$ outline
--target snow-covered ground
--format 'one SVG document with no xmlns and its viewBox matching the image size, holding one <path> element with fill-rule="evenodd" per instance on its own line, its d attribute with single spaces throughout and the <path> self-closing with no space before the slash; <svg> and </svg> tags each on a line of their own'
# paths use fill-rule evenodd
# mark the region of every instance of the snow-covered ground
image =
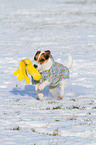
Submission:
<svg viewBox="0 0 96 145">
<path fill-rule="evenodd" d="M 0 0 L 0 145 L 73 145 L 96 145 L 96 0 Z M 28 58 L 32 60 L 35 52 L 39 49 L 44 50 L 48 49 L 51 50 L 55 60 L 62 63 L 62 64 L 66 64 L 68 54 L 71 53 L 73 58 L 73 62 L 72 67 L 70 71 L 70 78 L 67 85 L 65 95 L 62 101 L 57 99 L 58 98 L 53 98 L 48 91 L 48 87 L 44 89 L 44 97 L 43 101 L 36 100 L 36 93 L 34 88 L 31 84 L 27 85 L 25 81 L 19 81 L 13 76 L 13 72 L 17 69 L 20 61 L 24 58 Z"/>
</svg>

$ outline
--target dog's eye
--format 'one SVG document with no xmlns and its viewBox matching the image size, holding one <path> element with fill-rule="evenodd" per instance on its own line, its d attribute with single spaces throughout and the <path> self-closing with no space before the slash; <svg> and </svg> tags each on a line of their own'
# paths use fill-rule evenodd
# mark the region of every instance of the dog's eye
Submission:
<svg viewBox="0 0 96 145">
<path fill-rule="evenodd" d="M 42 59 L 39 61 L 44 62 L 45 59 Z"/>
</svg>

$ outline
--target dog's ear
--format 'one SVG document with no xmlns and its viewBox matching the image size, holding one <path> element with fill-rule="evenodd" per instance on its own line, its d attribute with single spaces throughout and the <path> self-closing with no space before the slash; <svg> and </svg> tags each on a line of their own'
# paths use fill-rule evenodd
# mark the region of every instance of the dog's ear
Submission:
<svg viewBox="0 0 96 145">
<path fill-rule="evenodd" d="M 50 55 L 51 57 L 51 52 L 52 51 L 48 50 L 46 51 L 45 52 L 45 58 L 46 60 L 49 59 Z"/>
<path fill-rule="evenodd" d="M 35 55 L 42 53 L 40 52 L 42 51 L 37 51 Z"/>
<path fill-rule="evenodd" d="M 34 57 L 34 60 L 37 60 L 38 59 L 38 55 L 42 52 L 41 51 L 37 51 Z"/>
</svg>

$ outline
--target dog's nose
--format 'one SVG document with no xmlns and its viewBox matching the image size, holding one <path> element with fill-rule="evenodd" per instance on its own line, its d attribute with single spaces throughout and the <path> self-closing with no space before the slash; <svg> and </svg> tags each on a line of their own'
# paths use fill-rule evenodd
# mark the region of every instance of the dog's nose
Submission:
<svg viewBox="0 0 96 145">
<path fill-rule="evenodd" d="M 35 63 L 34 66 L 36 69 L 38 67 Z"/>
</svg>

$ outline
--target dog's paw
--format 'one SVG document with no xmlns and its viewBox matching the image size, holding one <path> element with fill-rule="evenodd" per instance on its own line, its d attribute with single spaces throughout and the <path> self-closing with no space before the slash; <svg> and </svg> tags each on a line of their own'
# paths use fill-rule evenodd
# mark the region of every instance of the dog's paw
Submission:
<svg viewBox="0 0 96 145">
<path fill-rule="evenodd" d="M 38 100 L 43 100 L 43 94 L 41 93 L 39 94 L 38 95 Z"/>
</svg>

